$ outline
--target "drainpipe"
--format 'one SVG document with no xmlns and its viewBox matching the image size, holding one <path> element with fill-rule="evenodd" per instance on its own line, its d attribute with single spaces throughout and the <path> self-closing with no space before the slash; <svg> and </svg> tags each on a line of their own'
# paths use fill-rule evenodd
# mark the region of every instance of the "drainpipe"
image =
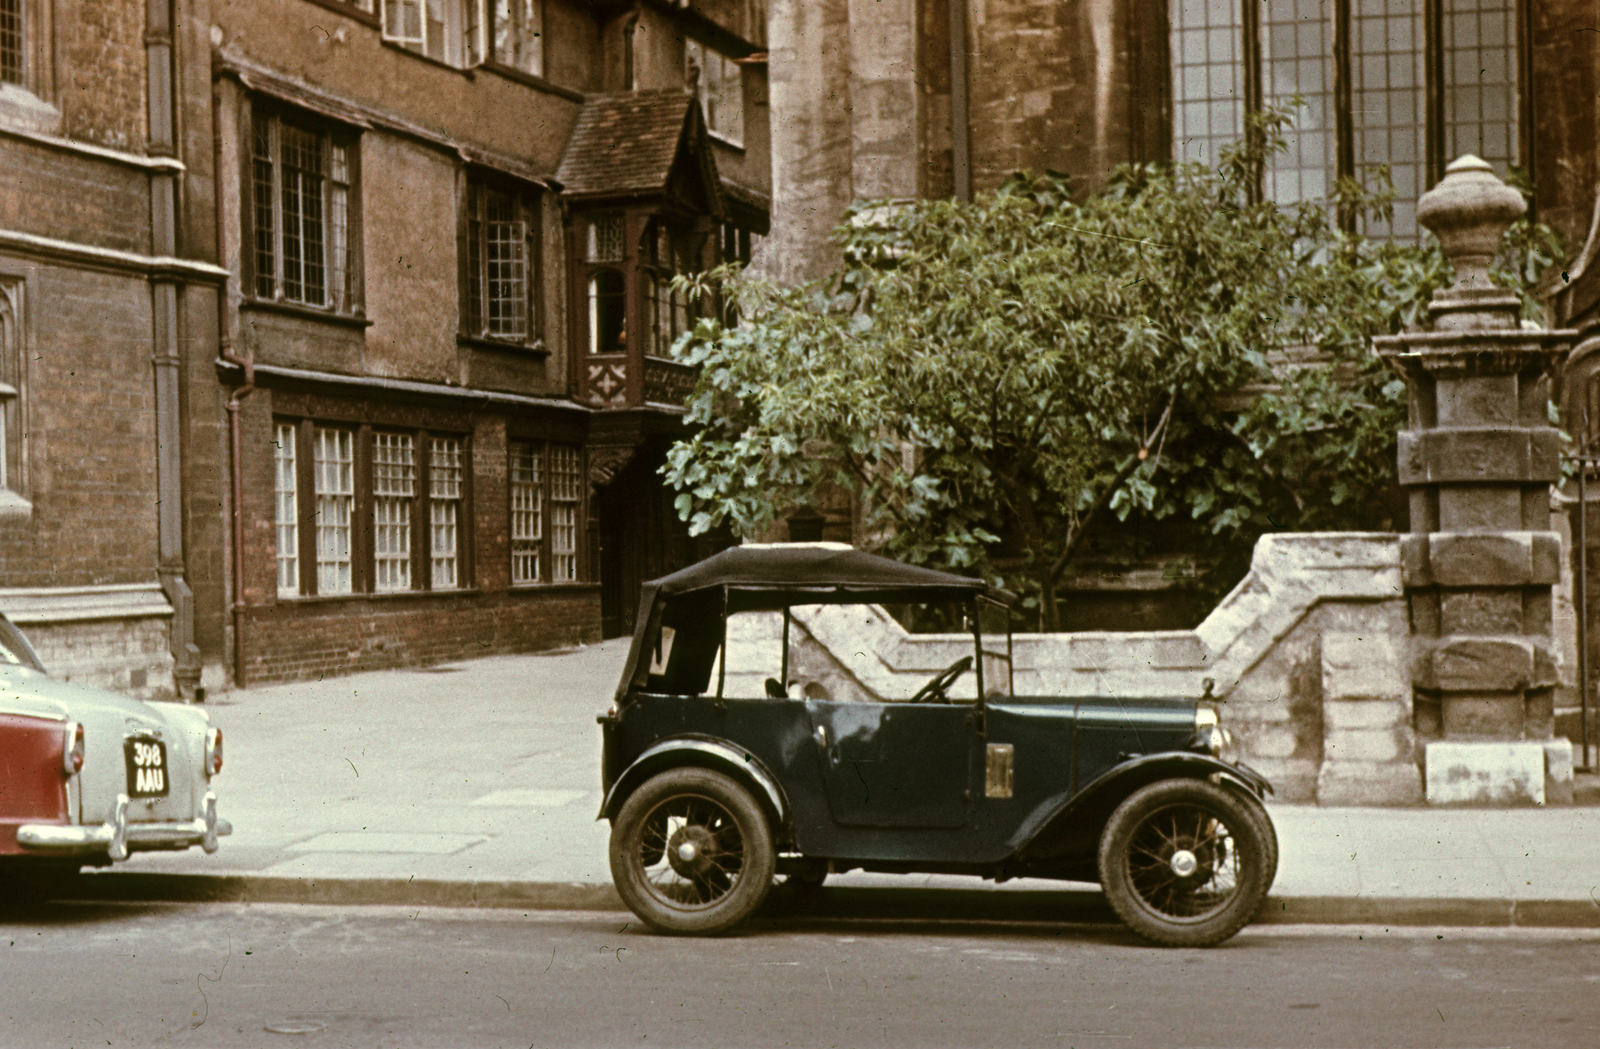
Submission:
<svg viewBox="0 0 1600 1049">
<path fill-rule="evenodd" d="M 232 557 L 232 614 L 235 687 L 246 687 L 245 658 L 242 623 L 245 606 L 243 595 L 244 579 L 244 528 L 242 510 L 243 488 L 240 404 L 255 389 L 253 360 L 236 355 L 227 328 L 227 286 L 225 282 L 219 295 L 219 355 L 222 360 L 241 369 L 245 380 L 232 391 L 226 406 L 229 421 L 231 493 Z"/>
<path fill-rule="evenodd" d="M 967 0 L 948 0 L 949 22 L 949 49 L 951 100 L 951 131 L 953 147 L 953 194 L 956 200 L 966 202 L 972 199 L 967 32 Z"/>
<path fill-rule="evenodd" d="M 174 661 L 174 685 L 181 698 L 196 698 L 201 672 L 200 652 L 194 641 L 194 600 L 184 575 L 181 390 L 181 353 L 178 303 L 183 281 L 170 275 L 152 277 L 152 330 L 157 450 L 158 578 L 174 613 L 170 628 L 170 646 Z M 147 114 L 149 134 L 147 150 L 153 156 L 176 156 L 173 38 L 173 0 L 147 0 Z M 151 174 L 151 249 L 156 256 L 177 256 L 177 172 L 162 170 Z"/>
</svg>

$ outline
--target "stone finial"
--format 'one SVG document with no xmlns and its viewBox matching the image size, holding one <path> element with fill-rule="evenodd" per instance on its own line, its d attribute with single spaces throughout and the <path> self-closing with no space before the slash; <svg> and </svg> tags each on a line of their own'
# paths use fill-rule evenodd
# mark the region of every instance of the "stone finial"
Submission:
<svg viewBox="0 0 1600 1049">
<path fill-rule="evenodd" d="M 1521 194 L 1498 178 L 1489 163 L 1474 155 L 1466 154 L 1448 165 L 1444 179 L 1419 199 L 1417 220 L 1436 235 L 1446 256 L 1456 270 L 1458 287 L 1465 289 L 1490 289 L 1488 269 L 1506 229 L 1526 212 L 1526 204 Z"/>
</svg>

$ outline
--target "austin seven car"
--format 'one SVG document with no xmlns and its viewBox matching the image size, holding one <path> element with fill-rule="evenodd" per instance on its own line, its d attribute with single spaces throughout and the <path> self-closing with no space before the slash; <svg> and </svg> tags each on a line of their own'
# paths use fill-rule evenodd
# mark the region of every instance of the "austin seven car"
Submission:
<svg viewBox="0 0 1600 1049">
<path fill-rule="evenodd" d="M 7 617 L 0 615 L 0 901 L 61 895 L 84 866 L 108 866 L 143 850 L 218 850 L 218 838 L 232 833 L 229 821 L 219 818 L 212 783 L 223 764 L 223 736 L 202 707 L 184 703 L 147 701 L 51 677 L 28 640 Z"/>
<path fill-rule="evenodd" d="M 759 907 L 779 874 L 812 886 L 845 871 L 965 874 L 1001 881 L 1022 877 L 1098 883 L 1116 914 L 1144 939 L 1168 946 L 1211 946 L 1235 934 L 1256 913 L 1276 873 L 1278 844 L 1264 801 L 1271 786 L 1234 754 L 1232 740 L 1207 697 L 1138 698 L 1019 694 L 1013 683 L 1040 677 L 1017 663 L 1011 611 L 1015 598 L 980 579 L 913 566 L 837 543 L 740 545 L 643 586 L 633 639 L 613 707 L 602 716 L 604 817 L 611 823 L 609 859 L 616 890 L 630 909 L 655 931 L 715 935 L 738 925 Z"/>
</svg>

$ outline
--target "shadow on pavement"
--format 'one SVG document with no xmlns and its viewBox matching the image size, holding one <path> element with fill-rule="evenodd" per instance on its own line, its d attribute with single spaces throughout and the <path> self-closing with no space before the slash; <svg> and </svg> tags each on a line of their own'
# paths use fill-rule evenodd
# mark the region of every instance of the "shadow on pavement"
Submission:
<svg viewBox="0 0 1600 1049">
<path fill-rule="evenodd" d="M 996 891 L 989 889 L 914 887 L 910 888 L 826 886 L 815 888 L 786 885 L 776 886 L 756 918 L 781 922 L 856 919 L 936 922 L 957 921 L 975 923 L 1058 923 L 1078 925 L 1121 925 L 1102 894 L 1096 891 Z"/>
</svg>

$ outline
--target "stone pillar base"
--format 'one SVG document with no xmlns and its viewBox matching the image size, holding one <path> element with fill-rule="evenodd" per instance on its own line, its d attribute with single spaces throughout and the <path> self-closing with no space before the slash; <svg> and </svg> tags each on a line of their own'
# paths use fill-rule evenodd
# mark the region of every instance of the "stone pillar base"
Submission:
<svg viewBox="0 0 1600 1049">
<path fill-rule="evenodd" d="M 1413 806 L 1423 803 L 1423 792 L 1421 778 L 1415 765 L 1410 762 L 1330 762 L 1323 765 L 1318 775 L 1316 801 L 1323 806 Z"/>
<path fill-rule="evenodd" d="M 1425 768 L 1426 801 L 1431 805 L 1502 806 L 1522 804 L 1543 805 L 1546 800 L 1546 749 L 1541 742 L 1473 741 L 1446 741 L 1429 742 L 1426 747 Z"/>
<path fill-rule="evenodd" d="M 1546 803 L 1552 805 L 1569 805 L 1574 803 L 1574 747 L 1568 739 L 1559 737 L 1541 742 L 1546 754 L 1545 777 Z"/>
</svg>

